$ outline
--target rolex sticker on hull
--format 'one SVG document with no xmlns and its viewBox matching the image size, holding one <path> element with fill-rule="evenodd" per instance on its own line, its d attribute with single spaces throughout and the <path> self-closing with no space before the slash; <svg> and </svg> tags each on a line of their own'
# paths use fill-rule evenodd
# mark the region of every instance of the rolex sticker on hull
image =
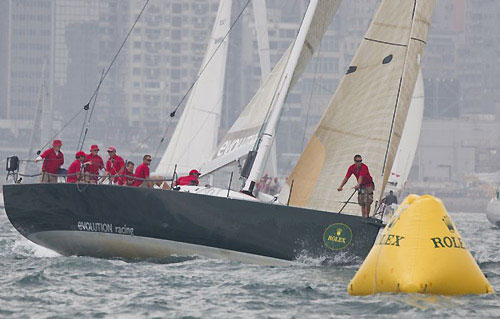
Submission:
<svg viewBox="0 0 500 319">
<path fill-rule="evenodd" d="M 323 236 L 323 241 L 326 247 L 332 250 L 340 250 L 345 248 L 351 243 L 352 237 L 352 232 L 349 226 L 345 224 L 341 223 L 337 223 L 329 226 L 325 229 Z"/>
</svg>

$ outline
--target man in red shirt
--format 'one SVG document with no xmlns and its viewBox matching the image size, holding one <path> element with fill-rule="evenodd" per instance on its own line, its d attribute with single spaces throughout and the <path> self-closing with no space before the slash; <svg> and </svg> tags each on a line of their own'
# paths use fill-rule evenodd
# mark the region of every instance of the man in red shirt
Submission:
<svg viewBox="0 0 500 319">
<path fill-rule="evenodd" d="M 116 149 L 113 147 L 109 147 L 107 151 L 109 155 L 109 158 L 106 163 L 106 176 L 110 176 L 109 177 L 112 183 L 117 183 L 120 174 L 121 176 L 125 169 L 125 163 L 123 159 L 119 156 L 116 153 Z"/>
<path fill-rule="evenodd" d="M 143 163 L 136 168 L 135 173 L 135 177 L 139 179 L 135 180 L 134 185 L 136 187 L 147 187 L 149 186 L 147 182 L 144 182 L 143 178 L 144 179 L 148 179 L 150 174 L 150 170 L 149 167 L 151 163 L 151 156 L 149 155 L 144 155 L 143 159 Z"/>
<path fill-rule="evenodd" d="M 130 177 L 135 177 L 134 172 L 134 163 L 130 161 L 128 161 L 126 165 L 126 169 L 125 169 L 122 174 L 124 174 L 118 178 L 117 181 L 118 185 L 134 186 L 135 181 L 136 180 Z"/>
<path fill-rule="evenodd" d="M 69 166 L 67 174 L 67 179 L 66 179 L 68 183 L 75 183 L 81 181 L 82 181 L 81 168 L 85 159 L 86 155 L 83 151 L 78 151 L 75 156 L 75 161 Z"/>
<path fill-rule="evenodd" d="M 39 157 L 35 159 L 35 163 L 43 159 L 42 172 L 40 182 L 43 183 L 57 183 L 58 175 L 61 167 L 64 163 L 64 154 L 60 151 L 62 144 L 61 140 L 54 140 L 51 148 L 42 153 Z"/>
<path fill-rule="evenodd" d="M 179 177 L 176 181 L 176 185 L 179 186 L 187 185 L 198 186 L 199 182 L 199 176 L 201 175 L 200 172 L 195 169 L 194 169 L 190 171 L 188 176 Z"/>
<path fill-rule="evenodd" d="M 344 179 L 338 189 L 338 191 L 342 191 L 344 186 L 347 182 L 351 175 L 355 176 L 357 180 L 357 184 L 355 188 L 358 192 L 358 202 L 361 207 L 363 217 L 369 217 L 370 212 L 370 208 L 373 201 L 373 195 L 374 185 L 373 180 L 369 172 L 368 166 L 362 163 L 362 159 L 361 155 L 355 155 L 354 160 L 354 164 L 349 167 L 346 175 Z"/>
<path fill-rule="evenodd" d="M 99 149 L 98 145 L 92 145 L 90 149 L 90 154 L 87 155 L 85 159 L 85 167 L 84 171 L 88 174 L 90 175 L 89 178 L 89 182 L 94 183 L 98 182 L 99 176 L 99 170 L 103 168 L 104 168 L 104 163 L 101 157 L 98 155 Z"/>
</svg>

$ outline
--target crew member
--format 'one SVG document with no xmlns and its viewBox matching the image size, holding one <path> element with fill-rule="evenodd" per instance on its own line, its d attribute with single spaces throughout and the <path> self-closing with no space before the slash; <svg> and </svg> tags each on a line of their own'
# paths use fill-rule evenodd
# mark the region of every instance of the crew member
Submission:
<svg viewBox="0 0 500 319">
<path fill-rule="evenodd" d="M 118 179 L 118 185 L 134 186 L 135 180 L 133 177 L 135 177 L 134 170 L 134 163 L 130 161 L 128 161 L 126 165 L 126 167 L 122 174 Z"/>
<path fill-rule="evenodd" d="M 149 178 L 150 173 L 150 169 L 149 167 L 151 163 L 151 155 L 144 155 L 143 159 L 143 163 L 136 168 L 135 173 L 135 177 L 137 178 L 134 183 L 134 186 L 139 187 L 148 187 L 148 183 L 144 183 L 144 180 Z"/>
<path fill-rule="evenodd" d="M 74 183 L 82 181 L 81 169 L 85 160 L 86 156 L 86 154 L 82 151 L 78 151 L 75 156 L 75 161 L 69 166 L 67 174 L 67 179 L 66 179 L 68 183 Z"/>
<path fill-rule="evenodd" d="M 87 155 L 85 159 L 85 167 L 84 171 L 88 174 L 90 175 L 89 180 L 89 182 L 94 183 L 98 182 L 99 176 L 99 170 L 103 169 L 104 167 L 104 163 L 101 157 L 98 155 L 99 149 L 98 145 L 92 145 L 90 149 L 90 154 Z"/>
<path fill-rule="evenodd" d="M 177 179 L 175 184 L 178 186 L 189 185 L 194 186 L 198 186 L 199 182 L 199 176 L 201 175 L 200 172 L 195 169 L 194 169 L 189 172 L 189 175 L 181 177 L 180 177 Z"/>
<path fill-rule="evenodd" d="M 369 172 L 368 166 L 362 163 L 362 159 L 361 155 L 355 155 L 354 160 L 354 164 L 349 167 L 346 175 L 340 186 L 339 185 L 338 191 L 342 191 L 344 186 L 352 175 L 356 176 L 357 182 L 355 188 L 358 192 L 358 202 L 361 207 L 362 215 L 364 217 L 369 217 L 370 212 L 370 208 L 373 201 L 373 195 L 374 185 L 373 180 Z"/>
<path fill-rule="evenodd" d="M 120 174 L 121 176 L 125 169 L 125 163 L 123 159 L 119 156 L 116 153 L 116 149 L 113 147 L 109 147 L 107 151 L 109 156 L 109 157 L 106 163 L 106 176 L 110 176 L 109 177 L 112 183 L 117 183 L 119 176 Z"/>
<path fill-rule="evenodd" d="M 40 182 L 45 183 L 57 183 L 58 175 L 61 167 L 64 163 L 64 156 L 60 149 L 63 144 L 62 144 L 61 140 L 54 140 L 52 144 L 52 148 L 48 149 L 35 159 L 35 163 L 43 159 L 42 172 Z"/>
<path fill-rule="evenodd" d="M 389 194 L 382 200 L 387 206 L 391 206 L 392 204 L 396 204 L 398 203 L 398 199 L 397 198 L 395 194 L 394 196 L 393 190 L 390 190 Z"/>
</svg>

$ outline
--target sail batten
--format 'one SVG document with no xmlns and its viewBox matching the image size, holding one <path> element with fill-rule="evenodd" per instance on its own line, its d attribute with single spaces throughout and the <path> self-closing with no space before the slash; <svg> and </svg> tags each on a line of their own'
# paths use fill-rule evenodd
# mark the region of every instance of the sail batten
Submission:
<svg viewBox="0 0 500 319">
<path fill-rule="evenodd" d="M 289 184 L 294 181 L 293 191 L 290 197 L 290 205 L 330 211 L 338 211 L 352 192 L 338 192 L 337 188 L 345 176 L 348 166 L 352 164 L 354 155 L 361 154 L 369 168 L 375 184 L 375 199 L 379 198 L 384 190 L 400 139 L 417 76 L 435 1 L 400 0 L 397 5 L 391 0 L 383 0 L 379 7 L 371 24 L 354 57 L 346 74 L 343 78 L 312 137 L 288 179 Z M 355 205 L 347 205 L 343 212 L 359 213 L 359 207 Z M 281 201 L 289 196 L 289 187 L 285 187 L 280 197 Z M 355 185 L 355 180 L 351 179 L 346 188 Z"/>
</svg>

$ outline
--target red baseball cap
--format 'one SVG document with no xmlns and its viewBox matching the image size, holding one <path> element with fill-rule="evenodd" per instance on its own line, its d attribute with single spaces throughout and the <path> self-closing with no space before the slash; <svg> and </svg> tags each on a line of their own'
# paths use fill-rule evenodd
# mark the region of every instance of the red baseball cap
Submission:
<svg viewBox="0 0 500 319">
<path fill-rule="evenodd" d="M 107 151 L 110 152 L 116 151 L 116 148 L 115 148 L 111 146 L 109 147 L 108 147 Z"/>
<path fill-rule="evenodd" d="M 61 146 L 63 145 L 61 140 L 54 140 L 52 144 L 52 146 Z"/>
<path fill-rule="evenodd" d="M 194 169 L 190 171 L 189 174 L 189 175 L 193 175 L 198 174 L 196 175 L 201 175 L 201 174 L 198 170 Z"/>
<path fill-rule="evenodd" d="M 76 158 L 80 157 L 81 156 L 86 156 L 85 152 L 81 151 L 77 151 L 79 152 L 76 152 L 75 157 Z"/>
<path fill-rule="evenodd" d="M 99 149 L 98 145 L 91 145 L 90 151 L 94 151 L 95 150 L 99 151 Z"/>
</svg>

